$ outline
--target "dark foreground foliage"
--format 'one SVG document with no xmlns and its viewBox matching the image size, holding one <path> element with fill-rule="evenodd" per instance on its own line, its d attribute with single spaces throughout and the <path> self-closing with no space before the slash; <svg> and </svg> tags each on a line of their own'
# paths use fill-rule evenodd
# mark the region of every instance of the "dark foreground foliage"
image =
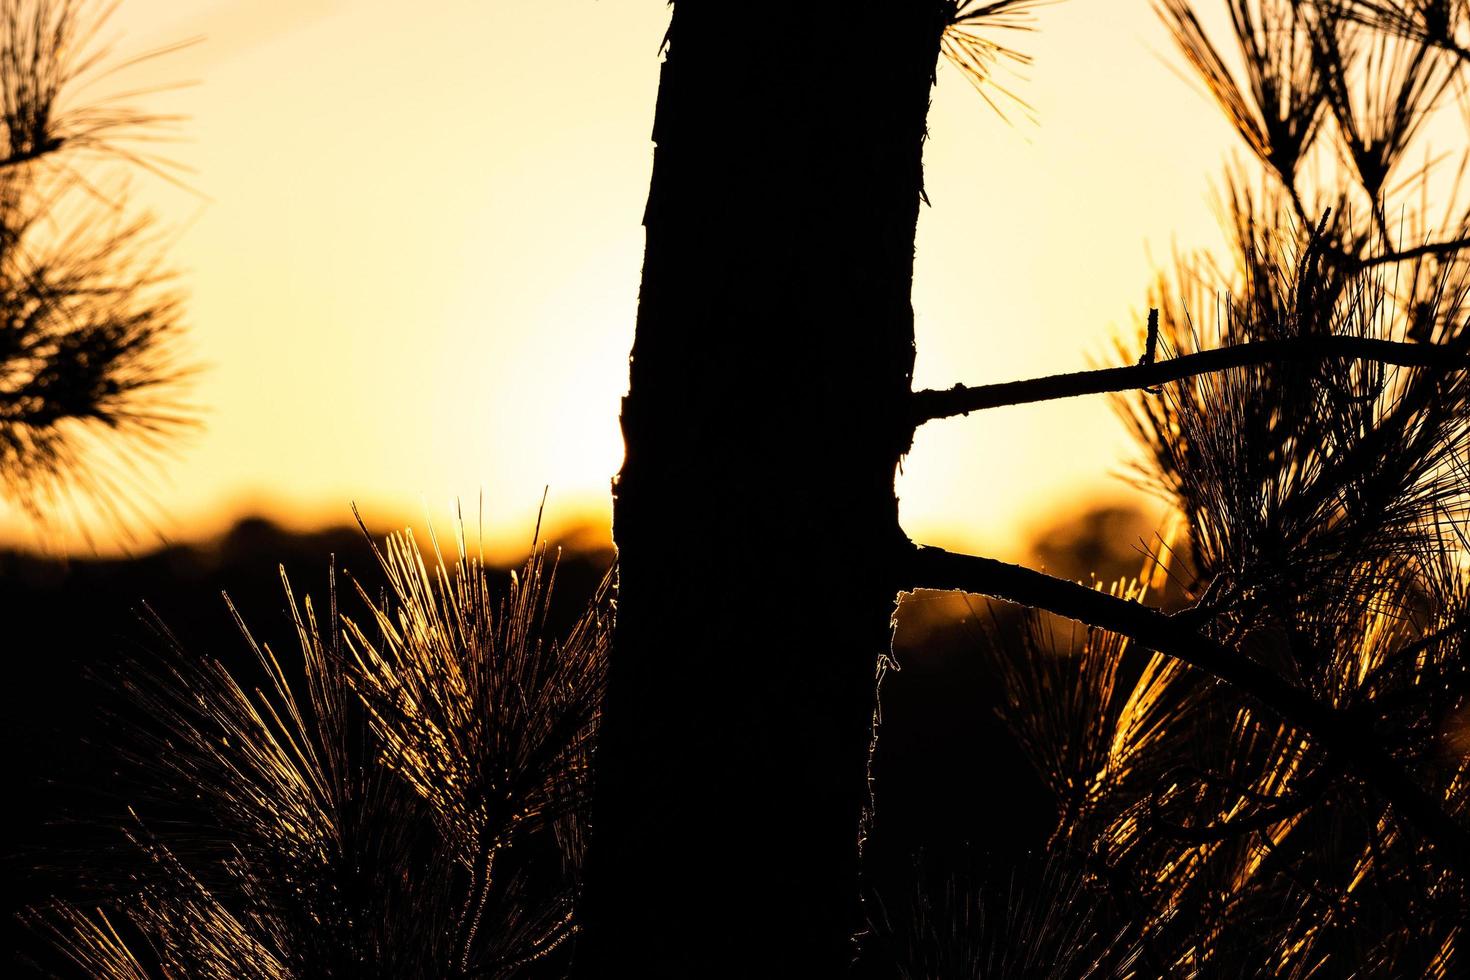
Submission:
<svg viewBox="0 0 1470 980">
<path fill-rule="evenodd" d="M 1344 761 L 1341 736 L 1292 722 L 1248 693 L 1115 634 L 1028 612 L 1018 630 L 1003 610 L 982 647 L 1005 682 L 1000 712 L 1056 800 L 1058 818 L 1045 843 L 1051 862 L 1014 864 L 1016 887 L 998 892 L 996 874 L 967 891 L 953 877 L 905 905 L 892 888 L 876 897 L 875 933 L 901 976 L 1453 977 L 1470 971 L 1463 934 L 1470 906 L 1461 842 L 1470 831 L 1470 648 L 1470 321 L 1464 159 L 1437 164 L 1423 134 L 1451 130 L 1463 146 L 1464 73 L 1470 12 L 1463 4 L 1228 0 L 1223 42 L 1185 0 L 1162 0 L 1159 7 L 1191 65 L 1251 153 L 1227 172 L 1220 209 L 1235 250 L 1229 261 L 1185 259 L 1157 285 L 1143 361 L 1249 344 L 1307 345 L 1331 337 L 1438 346 L 1438 363 L 1401 367 L 1359 357 L 1295 358 L 1229 367 L 1119 398 L 1144 453 L 1138 476 L 1172 505 L 1175 522 L 1160 532 L 1138 579 L 1098 584 L 1120 598 L 1159 604 L 1159 589 L 1171 587 L 1189 607 L 1175 617 L 1236 656 L 1268 670 L 1395 764 L 1419 805 L 1394 806 L 1392 789 Z M 1035 972 L 1024 964 L 1031 930 L 1013 926 L 1002 955 L 991 937 L 1021 913 L 1030 922 L 1084 924 L 1075 934 L 1049 927 L 1066 951 Z"/>
<path fill-rule="evenodd" d="M 358 587 L 354 615 L 340 614 L 334 580 L 326 610 L 287 594 L 297 643 L 288 657 L 244 635 L 254 655 L 254 670 L 186 650 L 161 628 L 157 655 L 127 665 L 112 678 L 128 709 L 114 733 L 117 771 L 132 797 L 121 840 L 114 841 L 108 862 L 83 867 L 85 900 L 44 902 L 25 915 L 84 975 L 100 977 L 503 976 L 533 974 L 568 939 L 580 864 L 591 741 L 596 729 L 606 644 L 604 592 L 555 639 L 548 624 L 556 561 L 542 548 L 498 591 L 482 561 L 461 548 L 460 557 L 424 559 L 412 538 L 400 534 L 376 551 L 386 589 L 376 596 Z"/>
</svg>

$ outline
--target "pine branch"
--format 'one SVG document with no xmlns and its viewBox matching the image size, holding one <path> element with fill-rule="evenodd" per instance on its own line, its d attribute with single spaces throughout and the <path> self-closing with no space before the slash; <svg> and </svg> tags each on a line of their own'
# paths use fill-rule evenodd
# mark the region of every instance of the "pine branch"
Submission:
<svg viewBox="0 0 1470 980">
<path fill-rule="evenodd" d="M 1187 611 L 1168 616 L 1158 609 L 1019 566 L 988 558 L 952 553 L 939 548 L 920 546 L 907 551 L 900 574 L 900 588 L 960 591 L 985 595 L 1036 608 L 1095 627 L 1127 636 L 1138 644 L 1178 660 L 1225 681 L 1319 743 L 1332 759 L 1380 795 L 1396 812 L 1432 843 L 1442 858 L 1463 877 L 1470 878 L 1470 833 L 1405 772 L 1401 764 L 1374 743 L 1372 731 L 1359 715 L 1328 706 L 1264 666 L 1224 646 L 1201 631 L 1198 613 Z"/>
<path fill-rule="evenodd" d="M 1346 253 L 1341 253 L 1340 258 L 1363 269 L 1381 265 L 1407 261 L 1429 256 L 1441 257 L 1454 255 L 1470 247 L 1470 235 L 1442 241 L 1430 241 L 1420 245 L 1398 250 L 1391 250 L 1376 254 L 1364 256 L 1356 256 Z"/>
<path fill-rule="evenodd" d="M 1102 393 L 1135 390 L 1240 367 L 1300 360 L 1325 360 L 1336 357 L 1355 358 L 1408 367 L 1452 367 L 1465 364 L 1464 351 L 1450 345 L 1400 342 L 1357 336 L 1325 336 L 1242 343 L 1158 361 L 971 387 L 959 385 L 947 390 L 920 390 L 911 396 L 914 425 L 981 410 Z"/>
</svg>

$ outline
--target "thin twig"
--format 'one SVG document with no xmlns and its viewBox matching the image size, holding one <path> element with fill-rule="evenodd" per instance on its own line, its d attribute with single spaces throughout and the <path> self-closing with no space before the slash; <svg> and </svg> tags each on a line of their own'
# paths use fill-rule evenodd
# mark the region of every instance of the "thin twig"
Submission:
<svg viewBox="0 0 1470 980">
<path fill-rule="evenodd" d="M 1237 344 L 1164 360 L 972 387 L 960 385 L 944 390 L 921 390 L 912 395 L 912 415 L 915 425 L 986 409 L 1094 394 L 1146 389 L 1200 375 L 1248 366 L 1307 360 L 1325 360 L 1337 357 L 1360 359 L 1407 367 L 1450 367 L 1466 363 L 1463 349 L 1441 344 L 1411 343 L 1356 336 L 1312 336 Z"/>
</svg>

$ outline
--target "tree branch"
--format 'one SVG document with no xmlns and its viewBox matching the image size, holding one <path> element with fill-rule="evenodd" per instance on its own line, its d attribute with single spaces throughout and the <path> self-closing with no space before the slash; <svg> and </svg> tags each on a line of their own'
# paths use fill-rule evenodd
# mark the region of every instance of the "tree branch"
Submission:
<svg viewBox="0 0 1470 980">
<path fill-rule="evenodd" d="M 1451 357 L 1464 361 L 1464 352 L 1453 345 L 1398 342 L 1366 337 L 1330 336 L 1247 342 L 1154 362 L 971 387 L 958 385 L 948 390 L 920 390 L 911 396 L 914 425 L 992 408 L 1101 393 L 1135 390 L 1238 367 L 1296 360 L 1324 360 L 1335 357 L 1355 358 L 1408 367 L 1452 366 Z"/>
<path fill-rule="evenodd" d="M 1171 837 L 1191 844 L 1206 844 L 1227 840 L 1244 834 L 1266 829 L 1307 809 L 1319 801 L 1305 796 L 1287 803 L 1262 809 L 1259 813 L 1224 820 L 1210 824 L 1191 825 L 1172 822 L 1156 813 L 1151 814 L 1152 821 Z"/>
<path fill-rule="evenodd" d="M 1340 257 L 1362 269 L 1370 268 L 1381 265 L 1413 260 L 1421 257 L 1432 256 L 1440 257 L 1456 253 L 1470 247 L 1470 237 L 1462 237 L 1445 241 L 1429 242 L 1403 249 L 1387 251 L 1382 253 L 1364 256 L 1355 256 L 1345 253 L 1339 253 Z"/>
<path fill-rule="evenodd" d="M 1367 784 L 1432 843 L 1448 865 L 1470 879 L 1470 833 L 1405 772 L 1401 764 L 1375 744 L 1372 733 L 1359 716 L 1326 705 L 1262 665 L 1230 649 L 1201 632 L 1188 612 L 1168 616 L 1154 608 L 1023 567 L 981 557 L 957 554 L 933 547 L 913 547 L 906 553 L 900 575 L 901 588 L 948 590 L 987 595 L 1043 610 L 1128 637 L 1140 645 L 1181 661 L 1228 683 L 1322 745 L 1337 762 Z"/>
</svg>

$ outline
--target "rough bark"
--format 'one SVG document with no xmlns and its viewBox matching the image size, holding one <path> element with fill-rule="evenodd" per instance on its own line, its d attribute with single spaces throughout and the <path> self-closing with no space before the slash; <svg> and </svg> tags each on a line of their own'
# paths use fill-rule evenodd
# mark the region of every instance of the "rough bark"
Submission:
<svg viewBox="0 0 1470 980">
<path fill-rule="evenodd" d="M 906 544 L 898 523 L 893 475 L 909 443 L 913 336 L 910 297 L 925 118 L 946 5 L 942 0 L 865 0 L 836 7 L 784 0 L 750 0 L 737 6 L 683 0 L 675 5 L 659 90 L 643 282 L 623 425 L 627 456 L 615 486 L 614 534 L 619 553 L 617 614 L 576 970 L 580 976 L 834 976 L 846 969 L 858 923 L 858 853 L 877 659 L 886 650 L 896 589 L 891 557 Z"/>
</svg>

